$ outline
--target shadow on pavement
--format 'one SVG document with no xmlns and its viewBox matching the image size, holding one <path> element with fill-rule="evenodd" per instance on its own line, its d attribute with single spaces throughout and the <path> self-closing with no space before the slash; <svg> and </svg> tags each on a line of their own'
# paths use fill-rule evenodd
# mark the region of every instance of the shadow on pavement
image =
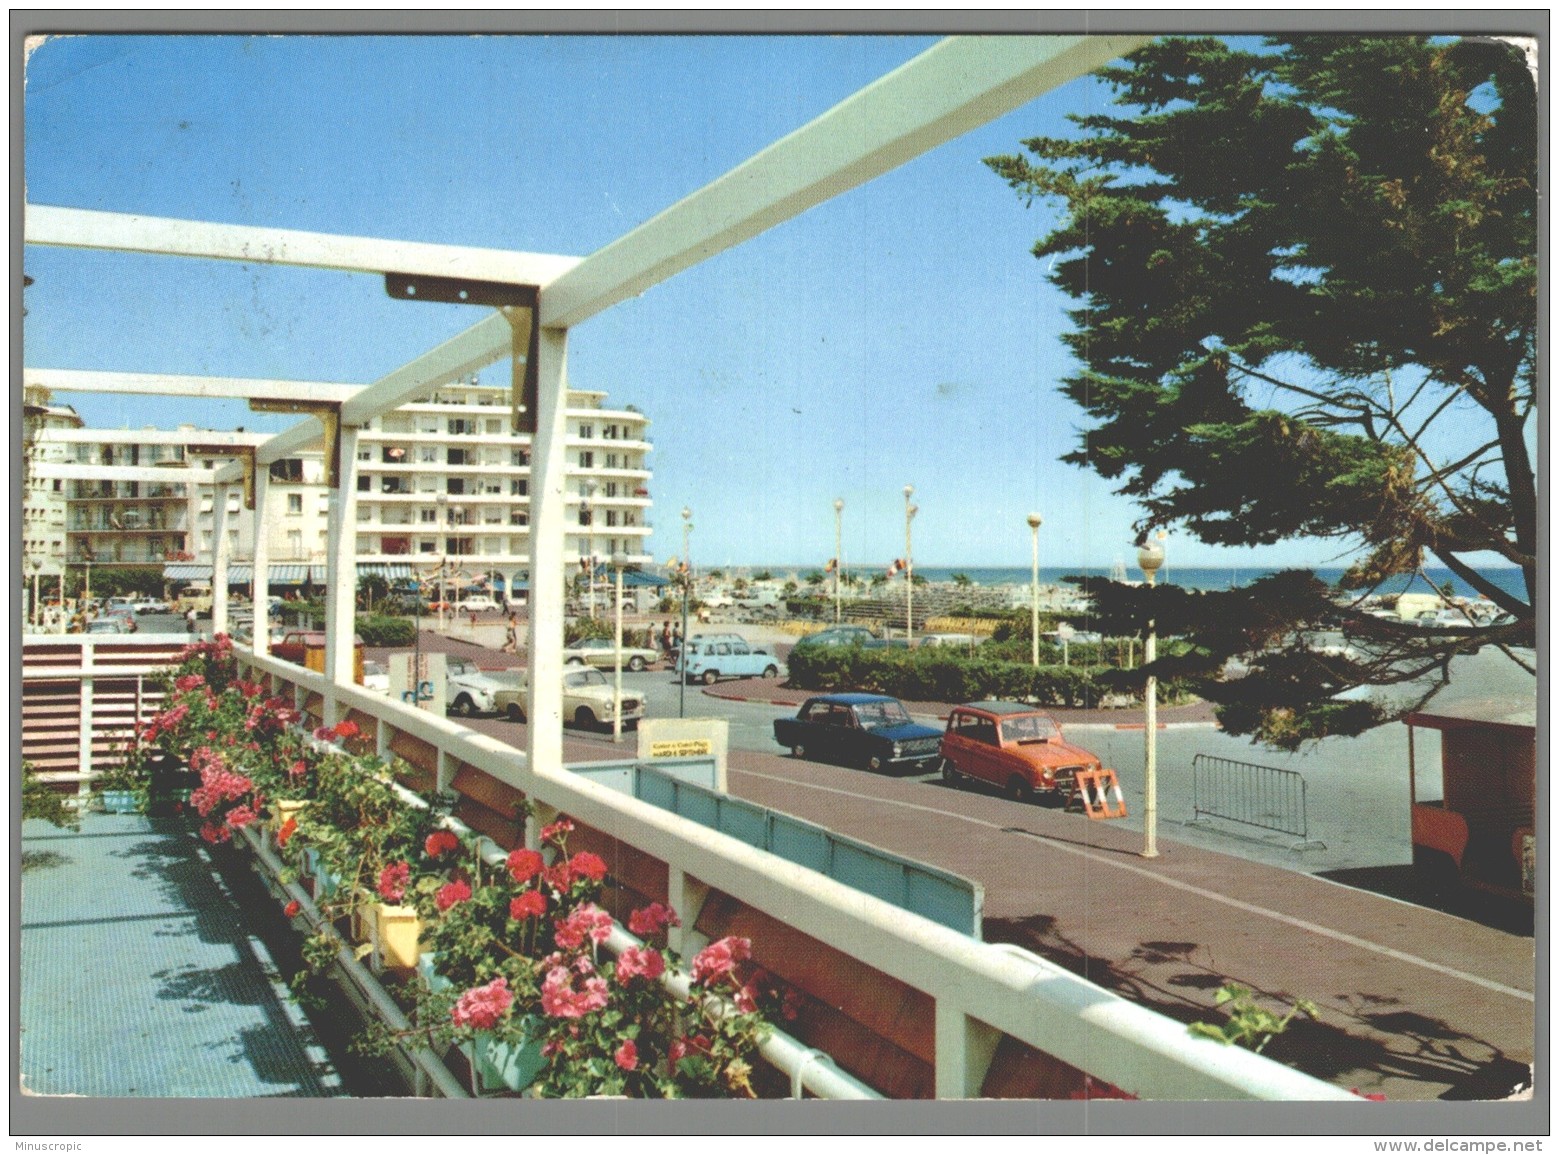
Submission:
<svg viewBox="0 0 1559 1155">
<path fill-rule="evenodd" d="M 1317 876 L 1345 885 L 1442 912 L 1512 934 L 1528 937 L 1534 936 L 1534 908 L 1532 904 L 1466 888 L 1438 887 L 1409 864 L 1389 866 L 1357 868 L 1318 872 Z"/>
</svg>

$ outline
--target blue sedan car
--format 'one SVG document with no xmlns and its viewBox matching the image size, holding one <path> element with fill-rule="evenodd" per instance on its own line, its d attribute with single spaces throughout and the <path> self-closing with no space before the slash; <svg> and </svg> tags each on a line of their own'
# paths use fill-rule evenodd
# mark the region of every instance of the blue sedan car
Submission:
<svg viewBox="0 0 1559 1155">
<path fill-rule="evenodd" d="M 869 770 L 906 769 L 923 772 L 937 765 L 942 731 L 913 722 L 902 703 L 891 697 L 856 692 L 816 696 L 804 703 L 797 717 L 774 720 L 775 739 L 796 757 L 839 762 Z"/>
</svg>

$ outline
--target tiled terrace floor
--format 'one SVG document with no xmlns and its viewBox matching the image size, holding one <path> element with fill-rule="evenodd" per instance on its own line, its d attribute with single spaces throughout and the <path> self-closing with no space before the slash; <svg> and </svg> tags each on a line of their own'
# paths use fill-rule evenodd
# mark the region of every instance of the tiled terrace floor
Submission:
<svg viewBox="0 0 1559 1155">
<path fill-rule="evenodd" d="M 267 948 L 246 929 L 245 917 L 187 821 L 89 813 L 79 834 L 28 821 L 23 827 L 20 974 L 21 1084 L 30 1094 L 102 1097 L 234 1098 L 343 1096 L 348 1092 L 296 1006 L 289 1000 Z"/>
</svg>

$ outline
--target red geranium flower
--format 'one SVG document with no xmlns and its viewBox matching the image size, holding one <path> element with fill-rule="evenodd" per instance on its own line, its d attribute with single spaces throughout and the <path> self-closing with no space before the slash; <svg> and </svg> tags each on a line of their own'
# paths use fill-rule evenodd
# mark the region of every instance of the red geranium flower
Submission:
<svg viewBox="0 0 1559 1155">
<path fill-rule="evenodd" d="M 516 883 L 525 883 L 540 873 L 544 866 L 544 860 L 538 851 L 519 847 L 509 854 L 506 865 L 511 876 Z"/>
<path fill-rule="evenodd" d="M 403 899 L 409 880 L 410 867 L 408 863 L 402 861 L 385 868 L 379 878 L 377 888 L 379 895 L 390 902 L 399 902 Z"/>
<path fill-rule="evenodd" d="M 460 840 L 453 832 L 446 830 L 439 830 L 429 835 L 426 840 L 424 848 L 427 856 L 437 858 L 446 852 L 457 849 L 460 845 Z"/>
<path fill-rule="evenodd" d="M 334 734 L 337 739 L 344 739 L 357 736 L 360 732 L 360 727 L 356 722 L 349 719 L 337 724 L 334 728 Z"/>
<path fill-rule="evenodd" d="M 593 882 L 600 882 L 605 876 L 607 872 L 607 865 L 599 856 L 587 851 L 582 851 L 574 856 L 569 862 L 570 875 L 575 878 L 583 877 Z"/>
<path fill-rule="evenodd" d="M 439 912 L 446 912 L 456 905 L 471 898 L 472 892 L 470 887 L 466 882 L 458 880 L 447 884 L 438 891 L 435 896 L 435 903 Z"/>
<path fill-rule="evenodd" d="M 301 905 L 299 901 L 293 900 L 288 903 L 284 909 L 285 916 L 290 919 L 298 915 L 301 909 Z"/>
<path fill-rule="evenodd" d="M 671 909 L 659 903 L 652 903 L 648 906 L 632 912 L 629 917 L 628 928 L 634 934 L 644 938 L 651 937 L 668 926 L 681 926 L 680 919 Z"/>
<path fill-rule="evenodd" d="M 289 816 L 279 829 L 277 833 L 277 842 L 280 847 L 285 848 L 297 829 L 297 820 L 293 817 Z"/>
<path fill-rule="evenodd" d="M 536 890 L 527 890 L 510 901 L 510 917 L 518 921 L 543 915 L 546 910 L 546 901 L 544 896 Z"/>
<path fill-rule="evenodd" d="M 614 1060 L 621 1069 L 631 1072 L 637 1068 L 638 1060 L 635 1042 L 627 1039 L 615 1053 Z"/>
</svg>

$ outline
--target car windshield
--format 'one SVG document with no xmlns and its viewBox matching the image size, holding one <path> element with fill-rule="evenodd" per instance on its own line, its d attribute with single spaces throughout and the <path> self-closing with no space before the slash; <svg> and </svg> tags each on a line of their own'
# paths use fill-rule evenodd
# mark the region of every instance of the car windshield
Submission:
<svg viewBox="0 0 1559 1155">
<path fill-rule="evenodd" d="M 1001 733 L 1004 741 L 1015 741 L 1020 743 L 1043 742 L 1060 735 L 1055 723 L 1048 716 L 1036 714 L 1004 718 L 1001 722 Z"/>
<path fill-rule="evenodd" d="M 476 672 L 473 666 L 463 659 L 453 658 L 446 659 L 446 674 L 466 674 Z"/>
<path fill-rule="evenodd" d="M 577 688 L 607 685 L 606 678 L 600 671 L 593 669 L 571 673 L 565 676 L 565 688 Z"/>
<path fill-rule="evenodd" d="M 857 707 L 857 715 L 861 725 L 867 728 L 872 728 L 902 724 L 910 721 L 908 714 L 902 704 L 896 701 L 864 703 Z"/>
</svg>

